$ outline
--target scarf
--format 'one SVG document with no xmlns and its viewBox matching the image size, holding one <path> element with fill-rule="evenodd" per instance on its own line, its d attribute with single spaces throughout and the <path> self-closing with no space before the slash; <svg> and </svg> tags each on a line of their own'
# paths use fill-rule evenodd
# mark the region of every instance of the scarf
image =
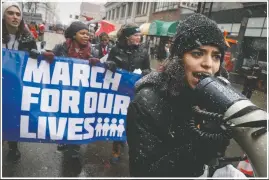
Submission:
<svg viewBox="0 0 269 180">
<path fill-rule="evenodd" d="M 83 46 L 79 45 L 76 41 L 68 38 L 66 41 L 66 42 L 68 49 L 68 57 L 71 57 L 80 59 L 84 59 L 86 60 L 90 58 L 91 56 L 91 52 L 90 43 L 86 44 L 88 45 Z"/>
<path fill-rule="evenodd" d="M 101 46 L 103 56 L 105 56 L 107 53 L 108 46 Z"/>
</svg>

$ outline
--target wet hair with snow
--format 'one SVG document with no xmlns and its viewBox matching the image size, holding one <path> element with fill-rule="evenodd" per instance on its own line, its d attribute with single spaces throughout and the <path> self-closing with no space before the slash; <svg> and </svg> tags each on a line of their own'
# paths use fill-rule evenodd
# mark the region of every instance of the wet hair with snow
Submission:
<svg viewBox="0 0 269 180">
<path fill-rule="evenodd" d="M 204 45 L 210 45 L 215 46 L 220 50 L 222 57 L 221 62 L 223 61 L 224 55 L 225 45 L 224 36 L 220 29 L 219 29 L 217 24 L 216 22 L 201 14 L 197 13 L 193 15 L 182 21 L 178 27 L 175 35 L 172 40 L 172 44 L 170 50 L 172 58 L 174 56 L 176 56 L 183 57 L 184 53 Z"/>
</svg>

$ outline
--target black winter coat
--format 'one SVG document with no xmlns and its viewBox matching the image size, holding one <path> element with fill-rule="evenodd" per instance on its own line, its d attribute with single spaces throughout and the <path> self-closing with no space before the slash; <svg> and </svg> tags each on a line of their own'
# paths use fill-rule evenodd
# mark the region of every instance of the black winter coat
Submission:
<svg viewBox="0 0 269 180">
<path fill-rule="evenodd" d="M 68 56 L 68 48 L 66 43 L 65 42 L 60 44 L 55 45 L 55 46 L 52 50 L 55 56 L 66 57 Z"/>
<path fill-rule="evenodd" d="M 135 177 L 196 177 L 202 175 L 204 166 L 212 157 L 216 157 L 217 152 L 216 148 L 224 142 L 214 142 L 206 140 L 202 140 L 193 136 L 186 125 L 186 121 L 192 118 L 191 108 L 194 101 L 191 90 L 187 88 L 183 89 L 179 96 L 172 96 L 169 92 L 168 77 L 163 73 L 152 72 L 152 73 L 142 78 L 137 84 L 135 98 L 129 105 L 127 117 L 127 127 L 126 131 L 129 148 L 129 164 L 130 176 Z"/>
<path fill-rule="evenodd" d="M 142 46 L 141 45 L 136 48 L 131 48 L 125 47 L 127 48 L 121 48 L 117 43 L 111 50 L 107 59 L 107 61 L 113 61 L 116 63 L 117 67 L 128 71 L 132 72 L 136 69 L 146 70 L 150 70 L 150 65 L 149 56 L 146 49 Z"/>
<path fill-rule="evenodd" d="M 24 31 L 26 32 L 24 32 L 19 36 L 18 41 L 19 43 L 18 50 L 30 52 L 33 49 L 37 49 L 36 41 L 35 40 L 31 33 L 26 30 Z M 2 41 L 3 43 L 3 38 Z"/>
<path fill-rule="evenodd" d="M 98 44 L 94 46 L 93 51 L 93 55 L 95 58 L 99 58 L 100 59 L 104 56 L 102 51 L 101 44 Z M 113 47 L 113 45 L 109 43 L 108 45 L 107 52 L 107 53 L 111 53 L 110 52 Z"/>
<path fill-rule="evenodd" d="M 29 33 L 29 34 L 22 35 L 20 39 L 19 40 L 19 44 L 18 48 L 19 50 L 28 51 L 28 52 L 32 50 L 33 49 L 37 49 L 36 41 L 35 40 L 33 36 Z"/>
</svg>

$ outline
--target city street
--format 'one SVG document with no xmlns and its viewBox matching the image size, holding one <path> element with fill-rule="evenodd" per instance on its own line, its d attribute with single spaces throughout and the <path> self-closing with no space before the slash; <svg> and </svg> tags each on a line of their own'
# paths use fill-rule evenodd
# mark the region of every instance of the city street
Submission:
<svg viewBox="0 0 269 180">
<path fill-rule="evenodd" d="M 57 147 L 56 144 L 28 143 L 21 142 L 19 146 L 21 153 L 21 159 L 17 162 L 9 162 L 6 157 L 8 150 L 8 146 L 6 142 L 3 143 L 2 153 L 3 157 L 2 162 L 3 164 L 2 169 L 3 177 L 129 177 L 128 162 L 128 148 L 127 143 L 122 153 L 120 161 L 116 164 L 110 164 L 109 160 L 112 153 L 112 142 L 107 142 L 103 141 L 101 142 L 96 142 L 81 146 L 80 155 L 80 162 L 73 162 L 68 159 L 66 154 L 57 151 Z M 45 38 L 47 45 L 46 49 L 52 49 L 56 43 L 60 43 L 64 40 L 62 35 L 56 34 L 46 33 Z M 255 104 L 264 109 L 267 108 L 266 102 L 267 98 L 266 94 L 261 92 L 255 91 L 251 99 Z M 227 150 L 226 157 L 230 157 L 243 155 L 241 148 L 232 140 L 231 143 Z M 156 60 L 151 60 L 151 66 L 154 70 L 158 63 Z M 237 84 L 233 84 L 234 87 L 241 91 L 243 86 Z M 232 163 L 236 166 L 238 162 Z"/>
</svg>

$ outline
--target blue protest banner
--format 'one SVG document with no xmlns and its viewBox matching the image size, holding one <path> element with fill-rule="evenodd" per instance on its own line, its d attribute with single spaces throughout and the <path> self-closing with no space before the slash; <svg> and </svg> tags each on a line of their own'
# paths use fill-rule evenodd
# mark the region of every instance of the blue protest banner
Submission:
<svg viewBox="0 0 269 180">
<path fill-rule="evenodd" d="M 48 64 L 45 60 L 28 58 L 28 53 L 21 51 L 2 49 L 2 119 L 3 139 L 11 141 L 59 143 L 74 144 L 84 144 L 98 140 L 107 140 L 126 141 L 125 122 L 128 106 L 134 95 L 134 84 L 140 79 L 140 75 L 117 69 L 115 73 L 105 69 L 102 64 L 95 66 L 90 66 L 87 61 L 73 58 L 55 57 L 53 64 Z"/>
</svg>

